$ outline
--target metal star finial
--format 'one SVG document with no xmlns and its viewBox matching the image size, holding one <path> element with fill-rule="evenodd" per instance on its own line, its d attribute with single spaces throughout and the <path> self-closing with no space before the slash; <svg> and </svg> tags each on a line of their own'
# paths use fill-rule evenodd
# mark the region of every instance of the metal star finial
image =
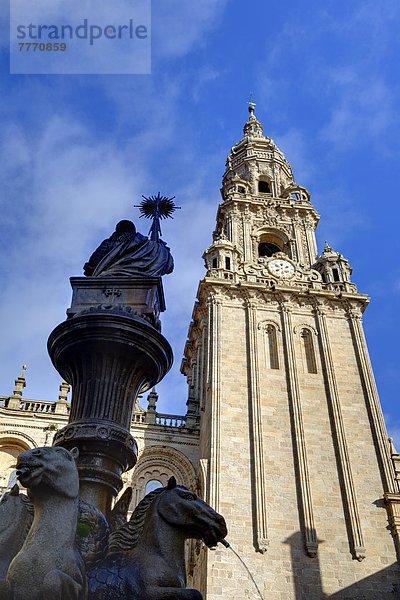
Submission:
<svg viewBox="0 0 400 600">
<path fill-rule="evenodd" d="M 133 205 L 140 209 L 140 217 L 151 218 L 153 222 L 150 228 L 149 233 L 150 239 L 157 242 L 161 236 L 161 231 L 160 220 L 168 218 L 173 218 L 172 215 L 176 210 L 182 208 L 174 204 L 175 195 L 171 198 L 161 195 L 159 191 L 157 195 L 146 197 L 142 195 L 143 199 L 139 205 Z"/>
</svg>

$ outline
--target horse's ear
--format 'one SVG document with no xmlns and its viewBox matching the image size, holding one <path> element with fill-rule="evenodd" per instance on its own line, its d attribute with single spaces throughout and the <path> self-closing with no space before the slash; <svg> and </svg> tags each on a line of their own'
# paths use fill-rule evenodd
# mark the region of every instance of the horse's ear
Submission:
<svg viewBox="0 0 400 600">
<path fill-rule="evenodd" d="M 131 502 L 133 493 L 133 487 L 127 487 L 123 494 L 115 504 L 112 510 L 112 514 L 120 514 L 126 516 L 129 509 L 129 506 Z"/>
<path fill-rule="evenodd" d="M 173 476 L 168 480 L 167 489 L 170 490 L 174 489 L 177 485 L 177 484 L 176 480 L 174 476 Z"/>
<path fill-rule="evenodd" d="M 79 456 L 79 449 L 76 447 L 75 447 L 70 450 L 70 454 L 71 454 L 73 459 L 76 461 Z"/>
<path fill-rule="evenodd" d="M 18 496 L 20 491 L 19 488 L 18 484 L 14 484 L 14 485 L 9 492 L 10 496 Z"/>
</svg>

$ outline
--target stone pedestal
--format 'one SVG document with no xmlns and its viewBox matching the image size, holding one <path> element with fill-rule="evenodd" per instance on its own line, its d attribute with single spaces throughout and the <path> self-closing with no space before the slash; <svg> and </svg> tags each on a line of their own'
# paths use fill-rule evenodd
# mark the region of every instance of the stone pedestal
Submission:
<svg viewBox="0 0 400 600">
<path fill-rule="evenodd" d="M 96 506 L 107 516 L 110 510 L 112 500 L 122 487 L 121 474 L 133 467 L 136 462 L 137 446 L 129 432 L 135 400 L 138 394 L 147 390 L 160 381 L 172 365 L 172 351 L 169 344 L 159 331 L 158 311 L 164 307 L 161 283 L 160 279 L 138 281 L 125 278 L 72 278 L 73 294 L 72 306 L 67 312 L 69 318 L 54 329 L 48 340 L 48 350 L 53 364 L 61 375 L 72 387 L 72 397 L 69 424 L 55 435 L 54 444 L 70 448 L 77 446 L 80 452 L 78 463 L 81 487 L 80 494 L 83 499 Z M 98 301 L 104 296 L 112 302 L 102 303 Z"/>
<path fill-rule="evenodd" d="M 165 302 L 161 278 L 157 277 L 136 278 L 118 277 L 73 277 L 69 279 L 73 290 L 72 305 L 66 312 L 69 318 L 80 312 L 102 306 L 111 308 L 124 307 L 131 307 L 132 313 L 149 321 L 156 329 L 160 330 L 159 314 L 165 310 Z"/>
</svg>

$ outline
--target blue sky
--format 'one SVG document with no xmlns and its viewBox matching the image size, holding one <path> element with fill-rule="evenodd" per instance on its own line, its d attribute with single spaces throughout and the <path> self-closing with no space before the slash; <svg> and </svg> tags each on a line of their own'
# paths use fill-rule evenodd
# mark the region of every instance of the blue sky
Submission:
<svg viewBox="0 0 400 600">
<path fill-rule="evenodd" d="M 21 364 L 28 363 L 26 397 L 55 400 L 60 380 L 45 352 L 48 333 L 63 319 L 71 298 L 68 276 L 81 274 L 81 267 L 100 240 L 109 235 L 120 218 L 133 218 L 144 234 L 149 224 L 138 221 L 137 202 L 143 194 L 175 195 L 182 208 L 163 228 L 163 236 L 172 248 L 176 265 L 174 274 L 164 279 L 168 310 L 163 319 L 164 333 L 174 347 L 175 366 L 160 388 L 159 410 L 184 413 L 186 390 L 179 366 L 198 281 L 204 273 L 201 256 L 211 239 L 226 156 L 231 146 L 241 138 L 250 91 L 257 101 L 257 116 L 291 163 L 298 183 L 308 187 L 321 218 L 317 232 L 320 248 L 325 239 L 349 259 L 358 288 L 373 297 L 364 322 L 387 424 L 400 445 L 399 361 L 398 342 L 400 336 L 398 316 L 400 294 L 398 180 L 400 153 L 400 95 L 399 40 L 400 4 L 395 0 L 324 1 L 230 0 L 153 0 L 152 74 L 148 76 L 18 76 L 9 74 L 7 7 L 2 9 L 0 59 L 0 195 L 2 223 L 0 242 L 2 348 L 0 364 L 0 394 L 10 394 Z"/>
</svg>

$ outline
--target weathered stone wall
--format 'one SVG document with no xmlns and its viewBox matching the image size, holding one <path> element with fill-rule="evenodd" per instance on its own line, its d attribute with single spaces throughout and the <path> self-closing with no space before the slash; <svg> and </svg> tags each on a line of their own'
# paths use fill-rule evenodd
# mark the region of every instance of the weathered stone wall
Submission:
<svg viewBox="0 0 400 600">
<path fill-rule="evenodd" d="M 313 306 L 289 309 L 295 362 L 290 364 L 282 305 L 259 301 L 256 308 L 257 344 L 252 346 L 249 336 L 248 303 L 243 299 L 230 300 L 225 298 L 218 303 L 219 323 L 218 355 L 211 353 L 209 393 L 202 418 L 200 447 L 210 460 L 208 481 L 219 490 L 209 489 L 208 498 L 218 500 L 217 508 L 226 518 L 229 530 L 228 539 L 250 568 L 265 598 L 276 600 L 315 600 L 329 596 L 375 600 L 396 597 L 393 591 L 400 582 L 394 545 L 388 526 L 387 512 L 383 500 L 383 486 L 379 460 L 379 447 L 375 442 L 349 321 L 344 307 L 326 318 L 331 365 L 336 381 L 342 431 L 337 433 L 339 415 L 333 413 L 325 362 L 327 357 L 321 346 L 319 323 Z M 194 580 L 199 588 L 207 591 L 207 600 L 258 598 L 257 592 L 238 560 L 230 550 L 219 547 L 206 558 L 203 551 L 199 554 Z M 309 490 L 309 497 L 318 546 L 316 557 L 307 556 L 305 545 L 304 487 Z M 279 369 L 270 369 L 265 343 L 264 322 L 277 324 Z M 306 326 L 313 332 L 316 373 L 308 373 L 300 332 Z M 268 549 L 263 554 L 258 551 L 257 533 L 260 528 L 260 503 L 256 499 L 260 492 L 264 500 Z M 258 377 L 261 427 L 257 434 L 254 422 L 254 386 L 251 369 L 256 364 L 259 370 Z M 352 528 L 360 529 L 366 557 L 354 560 L 354 541 L 351 536 Z M 264 490 L 260 490 L 255 460 L 261 460 L 264 478 Z M 304 474 L 304 457 L 299 459 L 299 437 L 303 438 L 307 469 Z M 352 493 L 359 521 L 348 512 Z M 338 444 L 345 447 L 347 464 L 343 466 Z M 293 397 L 293 378 L 298 382 L 297 401 Z M 256 445 L 261 443 L 263 455 L 256 458 Z M 300 407 L 302 430 L 294 414 Z M 352 478 L 351 490 L 345 490 L 349 473 Z M 249 356 L 254 347 L 257 357 Z M 308 477 L 308 488 L 304 483 L 304 477 Z M 220 362 L 217 370 L 213 361 Z"/>
</svg>

